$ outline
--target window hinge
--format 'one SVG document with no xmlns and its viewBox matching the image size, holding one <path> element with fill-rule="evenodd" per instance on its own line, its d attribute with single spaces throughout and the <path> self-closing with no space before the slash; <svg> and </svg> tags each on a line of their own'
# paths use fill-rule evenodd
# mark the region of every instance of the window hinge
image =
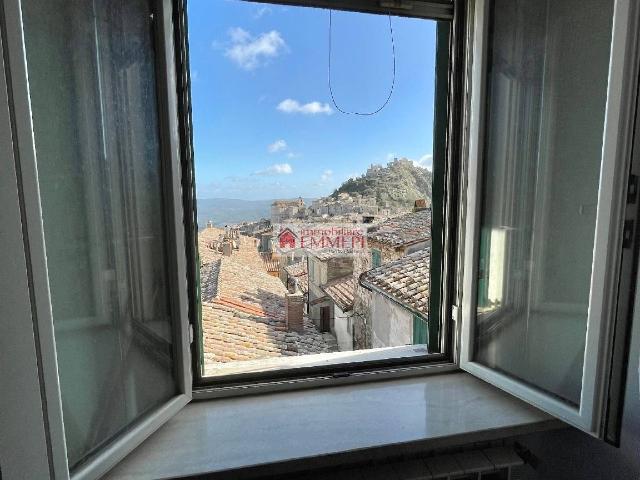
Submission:
<svg viewBox="0 0 640 480">
<path fill-rule="evenodd" d="M 194 340 L 194 331 L 193 324 L 189 324 L 189 330 L 188 328 L 189 336 L 189 344 L 193 344 Z"/>
<path fill-rule="evenodd" d="M 630 173 L 628 182 L 627 199 L 627 204 L 635 204 L 637 199 L 638 193 L 638 176 Z"/>
</svg>

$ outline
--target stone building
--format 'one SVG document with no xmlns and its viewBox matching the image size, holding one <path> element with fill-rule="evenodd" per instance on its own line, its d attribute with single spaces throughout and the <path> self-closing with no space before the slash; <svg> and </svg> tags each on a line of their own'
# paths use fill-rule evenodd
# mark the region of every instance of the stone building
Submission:
<svg viewBox="0 0 640 480">
<path fill-rule="evenodd" d="M 277 200 L 272 203 L 271 208 L 271 223 L 274 224 L 280 223 L 288 219 L 300 218 L 304 217 L 306 208 L 304 200 L 300 197 L 293 200 Z"/>
<path fill-rule="evenodd" d="M 330 299 L 330 331 L 335 336 L 340 351 L 348 351 L 353 350 L 353 319 L 351 313 L 353 309 L 355 289 L 357 281 L 353 274 L 350 274 L 330 281 L 321 288 Z"/>
<path fill-rule="evenodd" d="M 310 251 L 307 258 L 308 264 L 308 305 L 309 317 L 318 328 L 323 332 L 331 332 L 331 321 L 332 301 L 323 288 L 331 281 L 353 274 L 353 257 L 349 255 L 339 254 L 328 251 Z"/>
<path fill-rule="evenodd" d="M 365 272 L 427 247 L 431 246 L 431 209 L 427 207 L 386 220 L 370 228 L 367 235 L 367 254 L 354 256 L 354 275 L 358 277 Z M 354 348 L 359 349 L 372 348 L 373 340 L 371 325 L 372 318 L 371 307 L 371 291 L 358 283 L 355 290 L 353 313 L 353 326 Z"/>
<path fill-rule="evenodd" d="M 425 208 L 389 219 L 369 229 L 367 236 L 367 243 L 371 253 L 371 264 L 372 268 L 430 246 L 431 242 L 431 208 Z"/>
<path fill-rule="evenodd" d="M 428 344 L 428 332 L 430 285 L 430 248 L 425 248 L 363 273 L 359 280 L 360 285 L 371 292 L 370 315 L 371 347 L 389 347 L 413 344 Z"/>
</svg>

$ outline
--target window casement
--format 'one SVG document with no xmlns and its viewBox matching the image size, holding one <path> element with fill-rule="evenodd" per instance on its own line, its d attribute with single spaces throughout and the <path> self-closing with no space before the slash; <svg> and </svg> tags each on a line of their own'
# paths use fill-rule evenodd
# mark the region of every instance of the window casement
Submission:
<svg viewBox="0 0 640 480">
<path fill-rule="evenodd" d="M 621 267 L 624 251 L 632 245 L 622 237 L 636 211 L 634 198 L 628 205 L 627 186 L 629 176 L 637 71 L 635 36 L 638 12 L 633 1 L 551 2 L 480 0 L 475 2 L 471 70 L 466 203 L 460 356 L 461 368 L 587 432 L 600 437 L 606 435 L 608 412 L 619 399 L 608 387 L 623 362 L 611 363 L 616 322 L 626 324 L 624 297 L 633 277 Z M 588 57 L 582 45 L 587 41 L 590 45 Z"/>
<path fill-rule="evenodd" d="M 190 401 L 192 394 L 188 322 L 186 266 L 179 146 L 172 1 L 168 0 L 127 2 L 26 2 L 2 1 L 1 24 L 5 73 L 2 77 L 2 90 L 8 92 L 9 118 L 22 220 L 22 226 L 41 387 L 41 398 L 50 478 L 99 478 L 152 432 Z"/>
<path fill-rule="evenodd" d="M 376 378 L 462 369 L 591 434 L 615 443 L 621 384 L 626 370 L 626 335 L 635 285 L 637 196 L 628 186 L 631 172 L 638 174 L 638 162 L 632 157 L 638 64 L 638 6 L 631 0 L 589 0 L 592 8 L 584 8 L 584 0 L 503 0 L 382 2 L 371 0 L 266 2 L 428 18 L 438 21 L 435 115 L 432 256 L 429 319 L 413 317 L 413 340 L 438 353 L 416 359 L 338 365 L 220 379 L 206 385 L 200 373 L 198 270 L 186 7 L 186 0 L 95 1 L 91 2 L 0 0 L 2 65 L 0 127 L 3 139 L 10 139 L 12 169 L 2 182 L 15 182 L 24 261 L 28 295 L 20 301 L 33 320 L 35 351 L 31 353 L 33 385 L 39 385 L 45 431 L 29 432 L 47 459 L 36 467 L 53 478 L 99 478 L 195 397 L 231 395 L 280 388 L 321 385 L 360 371 Z M 150 264 L 145 247 L 161 260 Z M 594 55 L 584 58 L 583 45 Z"/>
</svg>

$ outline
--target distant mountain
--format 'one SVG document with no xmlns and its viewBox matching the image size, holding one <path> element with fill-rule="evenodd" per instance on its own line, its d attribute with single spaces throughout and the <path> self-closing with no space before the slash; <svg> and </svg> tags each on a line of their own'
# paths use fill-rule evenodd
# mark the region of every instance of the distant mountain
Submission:
<svg viewBox="0 0 640 480">
<path fill-rule="evenodd" d="M 270 210 L 271 205 L 275 199 L 267 200 L 246 200 L 222 198 L 211 198 L 207 199 L 197 199 L 197 206 L 198 228 L 204 228 L 208 221 L 212 221 L 215 226 L 221 226 L 246 222 L 256 221 L 262 218 L 270 218 L 271 211 Z M 305 199 L 305 204 L 310 204 L 313 199 Z"/>
<path fill-rule="evenodd" d="M 403 158 L 394 160 L 385 166 L 377 165 L 372 165 L 367 172 L 359 177 L 349 179 L 330 195 L 336 199 L 339 193 L 359 194 L 363 196 L 375 197 L 379 206 L 388 205 L 392 207 L 411 207 L 415 200 L 422 198 L 431 198 L 432 190 L 432 173 L 427 169 L 417 166 L 410 160 Z"/>
<path fill-rule="evenodd" d="M 335 198 L 341 193 L 357 194 L 376 198 L 378 206 L 382 206 L 410 208 L 416 199 L 425 198 L 431 198 L 432 175 L 430 171 L 424 168 L 416 166 L 412 161 L 403 158 L 394 160 L 385 166 L 373 165 L 360 177 L 349 179 L 333 192 L 330 197 Z M 197 199 L 198 227 L 203 228 L 210 220 L 217 226 L 255 221 L 265 218 L 270 218 L 270 207 L 275 199 L 265 200 L 246 200 L 223 198 Z M 305 203 L 309 206 L 314 199 L 305 198 Z"/>
</svg>

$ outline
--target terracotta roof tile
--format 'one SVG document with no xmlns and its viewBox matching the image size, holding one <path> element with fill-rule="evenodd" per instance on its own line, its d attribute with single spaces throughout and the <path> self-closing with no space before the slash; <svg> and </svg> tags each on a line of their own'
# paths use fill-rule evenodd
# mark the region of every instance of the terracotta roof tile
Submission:
<svg viewBox="0 0 640 480">
<path fill-rule="evenodd" d="M 308 274 L 307 273 L 307 262 L 304 260 L 284 267 L 285 271 L 290 275 L 296 277 Z"/>
<path fill-rule="evenodd" d="M 353 308 L 356 283 L 356 279 L 352 274 L 347 276 L 338 278 L 328 283 L 322 287 L 323 291 L 336 303 L 341 310 L 345 312 L 349 311 Z"/>
<path fill-rule="evenodd" d="M 360 278 L 360 284 L 369 289 L 380 291 L 407 307 L 428 317 L 429 313 L 430 283 L 430 263 L 431 259 L 430 248 L 426 248 L 405 256 L 376 268 L 363 273 Z"/>
<path fill-rule="evenodd" d="M 333 351 L 335 347 L 328 344 L 313 323 L 304 317 L 304 333 L 288 332 L 284 319 L 286 289 L 281 280 L 267 273 L 263 259 L 257 250 L 253 238 L 241 235 L 236 249 L 231 256 L 224 256 L 214 248 L 210 248 L 211 242 L 218 240 L 224 230 L 212 228 L 199 232 L 199 247 L 201 266 L 202 325 L 205 363 L 209 365 L 241 360 L 255 360 L 270 357 L 300 355 Z"/>
<path fill-rule="evenodd" d="M 370 229 L 367 238 L 373 240 L 396 247 L 431 239 L 431 208 L 423 210 L 409 213 L 396 217 L 387 220 Z"/>
</svg>

